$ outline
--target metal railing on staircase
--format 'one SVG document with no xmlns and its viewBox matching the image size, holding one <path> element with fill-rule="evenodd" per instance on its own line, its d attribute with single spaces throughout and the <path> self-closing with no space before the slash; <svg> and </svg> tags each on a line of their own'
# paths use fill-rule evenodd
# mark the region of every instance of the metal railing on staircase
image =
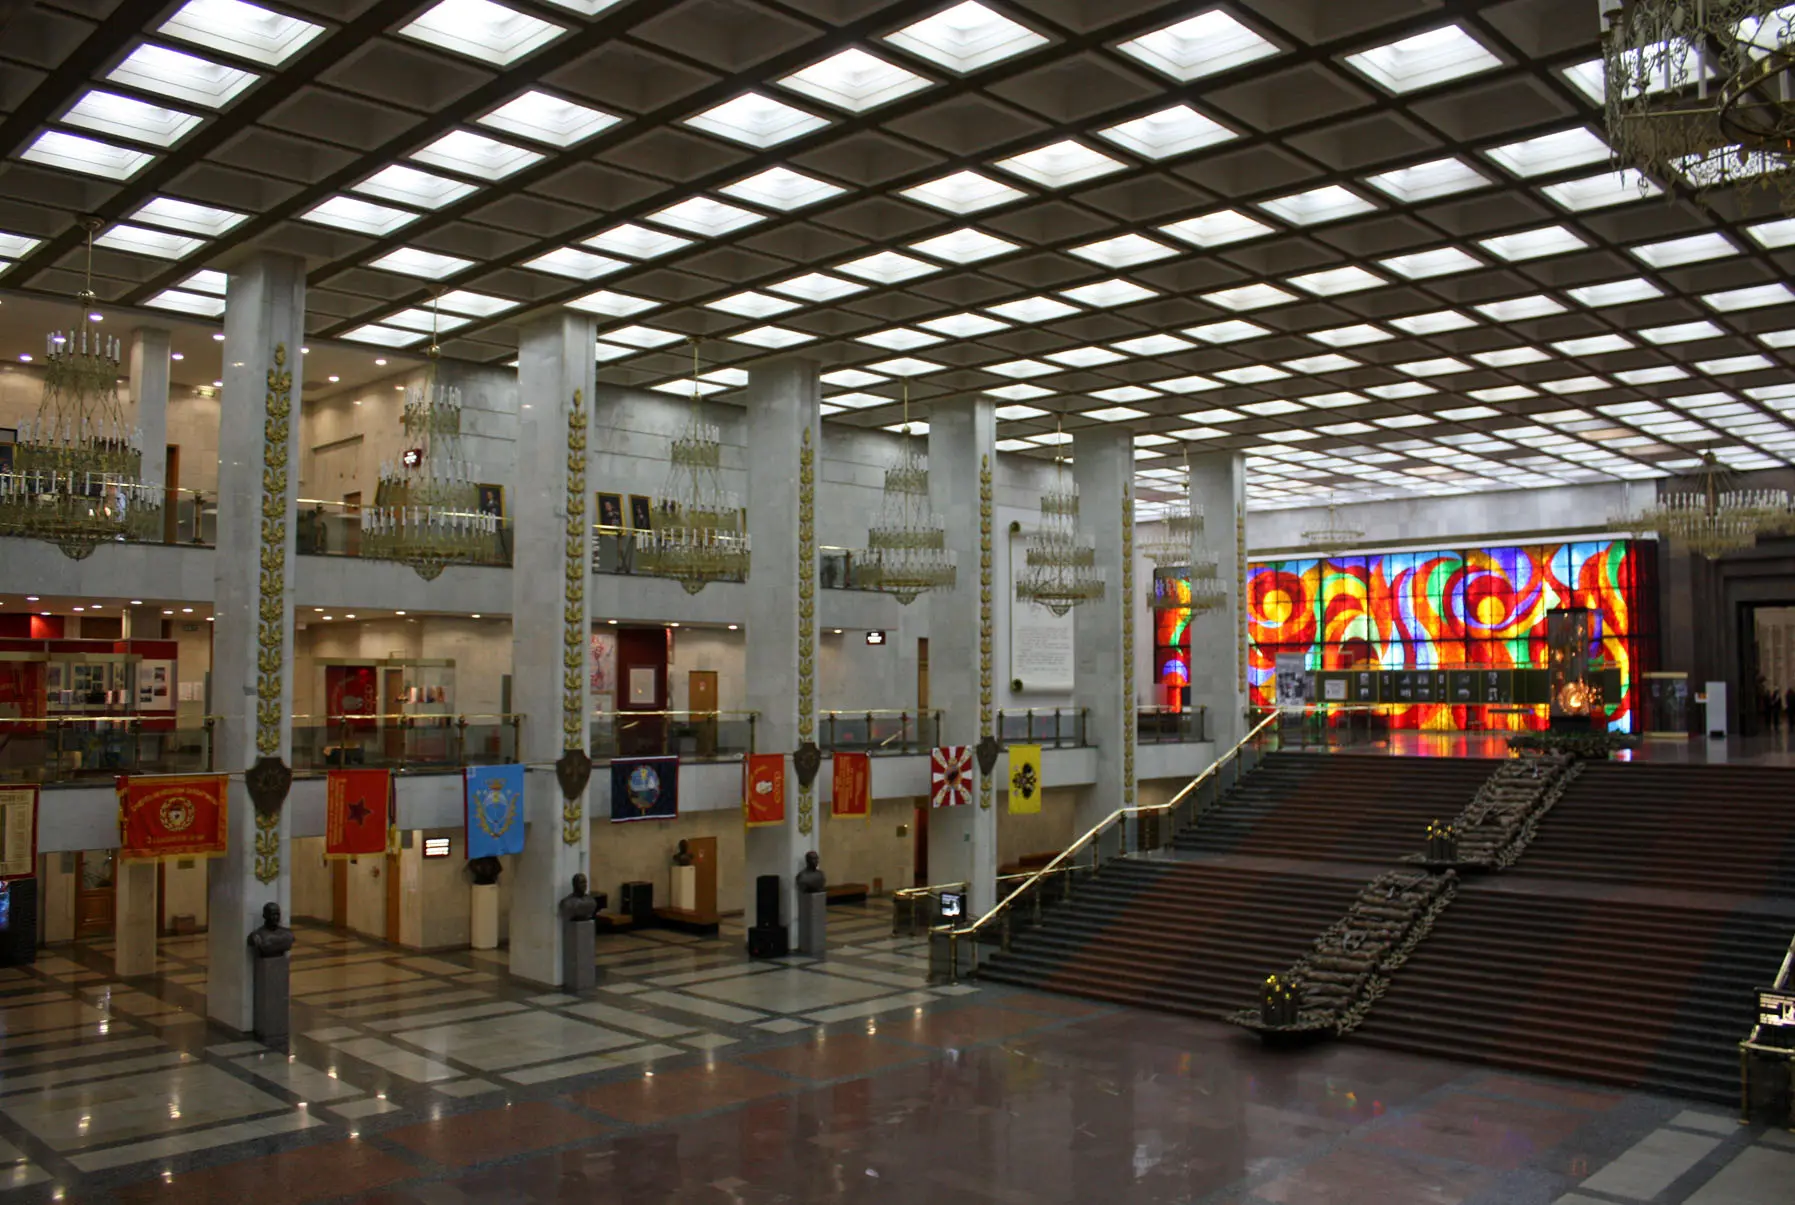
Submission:
<svg viewBox="0 0 1795 1205">
<path fill-rule="evenodd" d="M 1038 923 L 1048 905 L 1072 897 L 1079 877 L 1093 875 L 1110 861 L 1133 853 L 1155 851 L 1170 845 L 1174 835 L 1250 773 L 1279 744 L 1279 717 L 1275 714 L 1260 721 L 1240 740 L 1163 804 L 1121 808 L 1109 815 L 1039 870 L 1026 875 L 986 913 L 969 924 L 943 924 L 930 930 L 930 979 L 955 983 L 962 974 L 977 973 L 981 947 L 992 946 L 1008 951 L 1016 925 Z M 1057 893 L 1048 899 L 1048 884 L 1052 884 Z"/>
<path fill-rule="evenodd" d="M 1782 1096 L 1786 1112 L 1781 1124 L 1795 1130 L 1795 977 L 1795 940 L 1783 958 L 1777 977 L 1768 992 L 1759 994 L 1758 1019 L 1747 1038 L 1739 1043 L 1740 1057 L 1740 1124 L 1750 1124 L 1752 1120 L 1752 1069 L 1754 1060 L 1782 1063 L 1785 1080 Z M 1764 1033 L 1766 1028 L 1777 1031 L 1774 1036 Z"/>
</svg>

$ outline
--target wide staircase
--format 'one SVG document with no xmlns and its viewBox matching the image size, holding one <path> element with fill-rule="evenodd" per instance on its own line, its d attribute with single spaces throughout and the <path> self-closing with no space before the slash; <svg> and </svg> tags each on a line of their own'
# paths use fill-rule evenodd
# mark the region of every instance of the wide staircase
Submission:
<svg viewBox="0 0 1795 1205">
<path fill-rule="evenodd" d="M 1272 754 L 1227 797 L 1225 806 L 1213 810 L 1177 836 L 1173 846 L 1185 855 L 1226 854 L 1311 861 L 1321 859 L 1386 867 L 1417 848 L 1430 820 L 1451 820 L 1500 763 L 1494 759 L 1408 758 L 1345 754 L 1282 752 Z"/>
</svg>

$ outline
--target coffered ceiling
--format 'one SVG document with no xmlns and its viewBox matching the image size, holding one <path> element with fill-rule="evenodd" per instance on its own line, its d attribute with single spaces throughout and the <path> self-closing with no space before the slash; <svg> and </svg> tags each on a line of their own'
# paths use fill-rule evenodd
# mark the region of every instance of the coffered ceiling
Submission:
<svg viewBox="0 0 1795 1205">
<path fill-rule="evenodd" d="M 1616 173 L 1602 136 L 1596 0 L 976 0 L 322 0 L 254 6 L 234 0 L 65 0 L 15 7 L 0 34 L 0 289 L 67 295 L 81 286 L 83 214 L 105 219 L 93 260 L 101 301 L 214 317 L 222 308 L 220 270 L 251 249 L 286 251 L 308 261 L 310 337 L 417 351 L 438 323 L 445 355 L 508 363 L 525 317 L 564 304 L 598 315 L 601 380 L 690 393 L 695 335 L 703 390 L 728 397 L 753 361 L 787 349 L 822 361 L 833 422 L 897 425 L 905 386 L 921 423 L 935 399 L 978 392 L 999 398 L 1003 449 L 1042 457 L 1091 422 L 1128 426 L 1147 498 L 1178 484 L 1181 447 L 1245 451 L 1254 508 L 1657 476 L 1690 468 L 1707 449 L 1735 468 L 1777 467 L 1795 457 L 1795 394 L 1784 349 L 1795 344 L 1795 294 L 1785 282 L 1795 230 L 1766 197 L 1695 200 L 1685 181 Z"/>
</svg>

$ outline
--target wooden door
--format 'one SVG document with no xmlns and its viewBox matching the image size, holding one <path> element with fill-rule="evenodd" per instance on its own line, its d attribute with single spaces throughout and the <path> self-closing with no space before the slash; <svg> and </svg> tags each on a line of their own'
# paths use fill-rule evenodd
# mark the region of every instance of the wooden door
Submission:
<svg viewBox="0 0 1795 1205">
<path fill-rule="evenodd" d="M 688 838 L 687 849 L 692 858 L 695 870 L 694 891 L 695 910 L 700 917 L 715 917 L 717 913 L 717 886 L 718 874 L 717 837 Z"/>
<path fill-rule="evenodd" d="M 624 756 L 656 755 L 666 752 L 667 663 L 667 628 L 619 627 L 617 635 L 618 692 L 617 709 L 620 713 L 618 725 L 619 752 Z"/>
<path fill-rule="evenodd" d="M 718 677 L 716 671 L 694 670 L 688 672 L 688 710 L 695 713 L 692 718 L 698 755 L 707 757 L 716 756 L 718 741 Z"/>
<path fill-rule="evenodd" d="M 921 887 L 928 885 L 929 849 L 928 824 L 930 809 L 926 801 L 915 807 L 912 829 L 913 841 L 913 886 Z"/>
<path fill-rule="evenodd" d="M 919 716 L 926 714 L 929 709 L 929 650 L 927 638 L 918 638 L 917 675 L 917 704 Z"/>
<path fill-rule="evenodd" d="M 361 513 L 362 495 L 359 490 L 342 494 L 344 518 L 343 554 L 347 556 L 359 556 L 361 539 Z"/>
<path fill-rule="evenodd" d="M 399 717 L 403 714 L 405 670 L 397 668 L 389 668 L 382 673 L 381 696 L 381 718 L 379 722 L 383 736 L 383 755 L 388 764 L 402 761 L 404 755 L 406 734 Z"/>
<path fill-rule="evenodd" d="M 331 924 L 340 929 L 348 927 L 348 861 L 341 857 L 330 859 L 332 881 Z"/>
<path fill-rule="evenodd" d="M 169 544 L 175 543 L 178 538 L 179 506 L 179 478 L 180 458 L 178 445 L 166 445 L 165 462 L 164 493 L 163 542 Z"/>
<path fill-rule="evenodd" d="M 394 944 L 399 944 L 401 926 L 400 857 L 390 853 L 385 860 L 386 893 L 385 940 Z"/>
<path fill-rule="evenodd" d="M 75 939 L 81 939 L 109 935 L 114 931 L 116 900 L 116 855 L 114 850 L 92 850 L 79 853 L 77 857 Z"/>
</svg>

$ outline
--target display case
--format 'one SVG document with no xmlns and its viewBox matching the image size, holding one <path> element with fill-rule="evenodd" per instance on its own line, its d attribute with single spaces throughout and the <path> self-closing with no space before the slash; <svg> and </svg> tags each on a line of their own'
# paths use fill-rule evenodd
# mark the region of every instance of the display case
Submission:
<svg viewBox="0 0 1795 1205">
<path fill-rule="evenodd" d="M 48 654 L 45 672 L 46 712 L 51 716 L 94 715 L 121 715 L 129 713 L 133 708 L 136 665 L 140 656 L 127 653 L 52 653 Z"/>
<path fill-rule="evenodd" d="M 1684 740 L 1688 738 L 1691 722 L 1691 695 L 1687 674 L 1683 672 L 1655 672 L 1642 675 L 1644 716 L 1644 735 L 1650 738 Z"/>
</svg>

